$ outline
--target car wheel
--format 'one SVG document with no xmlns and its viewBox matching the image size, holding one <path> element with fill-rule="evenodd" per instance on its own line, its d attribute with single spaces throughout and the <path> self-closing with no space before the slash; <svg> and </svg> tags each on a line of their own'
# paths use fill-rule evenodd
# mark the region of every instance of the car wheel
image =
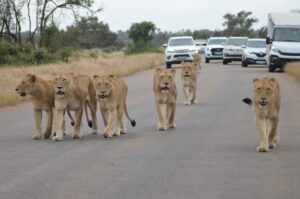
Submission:
<svg viewBox="0 0 300 199">
<path fill-rule="evenodd" d="M 223 65 L 227 65 L 228 64 L 228 60 L 223 59 Z"/>
<path fill-rule="evenodd" d="M 246 61 L 242 61 L 242 67 L 248 67 L 248 65 Z"/>
<path fill-rule="evenodd" d="M 269 67 L 269 72 L 274 72 L 276 70 L 276 66 L 272 64 L 270 64 Z"/>
<path fill-rule="evenodd" d="M 205 60 L 206 63 L 209 63 L 210 61 L 207 57 Z"/>
<path fill-rule="evenodd" d="M 172 63 L 168 62 L 166 62 L 166 65 L 167 69 L 171 69 L 172 65 Z"/>
</svg>

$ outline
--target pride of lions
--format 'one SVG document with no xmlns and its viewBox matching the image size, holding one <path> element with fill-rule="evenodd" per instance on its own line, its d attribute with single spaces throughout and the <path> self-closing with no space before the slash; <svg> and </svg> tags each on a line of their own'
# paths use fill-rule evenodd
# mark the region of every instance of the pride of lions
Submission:
<svg viewBox="0 0 300 199">
<path fill-rule="evenodd" d="M 84 111 L 88 124 L 92 129 L 93 134 L 98 134 L 97 115 L 97 105 L 99 104 L 101 114 L 105 126 L 103 134 L 105 138 L 110 138 L 113 136 L 119 136 L 126 133 L 126 129 L 123 120 L 124 112 L 133 127 L 136 125 L 136 121 L 129 116 L 126 103 L 128 88 L 126 82 L 121 78 L 111 75 L 95 75 L 91 77 L 87 75 L 79 75 L 59 73 L 53 75 L 52 80 L 45 80 L 32 74 L 26 75 L 16 87 L 16 92 L 22 97 L 29 95 L 32 101 L 34 114 L 36 131 L 32 138 L 39 141 L 43 137 L 48 140 L 51 136 L 52 132 L 53 118 L 55 121 L 55 132 L 52 139 L 54 141 L 62 141 L 65 134 L 65 113 L 67 113 L 74 128 L 72 137 L 75 139 L 81 139 L 81 123 Z M 242 99 L 245 103 L 253 107 L 256 114 L 256 123 L 259 134 L 259 145 L 256 150 L 259 152 L 266 152 L 270 149 L 275 148 L 278 141 L 278 127 L 280 104 L 280 92 L 278 83 L 275 78 L 266 77 L 261 79 L 253 79 L 253 85 L 254 95 L 253 99 L 248 98 Z M 160 131 L 176 128 L 175 119 L 177 92 L 175 77 L 176 71 L 160 68 L 156 68 L 153 80 L 153 90 L 155 97 L 158 121 L 157 128 Z M 184 95 L 184 105 L 190 105 L 196 103 L 197 80 L 198 72 L 201 68 L 200 61 L 200 57 L 195 57 L 194 62 L 182 62 L 181 77 Z M 41 128 L 42 116 L 42 111 L 46 112 L 47 120 L 45 131 L 43 133 Z M 75 121 L 70 112 L 70 111 L 75 111 Z"/>
</svg>

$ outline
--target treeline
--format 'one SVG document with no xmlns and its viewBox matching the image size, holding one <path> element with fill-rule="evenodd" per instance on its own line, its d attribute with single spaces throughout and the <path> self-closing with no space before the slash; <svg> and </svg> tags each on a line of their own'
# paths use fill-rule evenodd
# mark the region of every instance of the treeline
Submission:
<svg viewBox="0 0 300 199">
<path fill-rule="evenodd" d="M 35 6 L 30 6 L 31 0 L 0 0 L 0 66 L 7 65 L 20 65 L 39 64 L 60 61 L 68 62 L 73 53 L 81 49 L 101 48 L 105 52 L 110 52 L 123 49 L 126 54 L 146 52 L 162 52 L 161 45 L 167 42 L 168 38 L 172 36 L 181 36 L 183 35 L 192 36 L 196 39 L 206 39 L 212 36 L 235 36 L 266 37 L 266 28 L 264 27 L 258 30 L 253 30 L 253 24 L 259 21 L 255 18 L 251 17 L 252 12 L 243 11 L 233 14 L 228 13 L 224 15 L 223 30 L 210 30 L 206 29 L 200 30 L 182 30 L 174 32 L 166 31 L 160 31 L 153 22 L 147 21 L 132 24 L 127 31 L 122 31 L 114 32 L 110 30 L 109 25 L 104 23 L 97 18 L 94 14 L 101 11 L 101 9 L 92 10 L 93 1 L 80 0 L 72 1 L 50 0 L 52 1 L 36 1 Z M 57 25 L 60 21 L 54 21 L 54 14 L 59 10 L 66 12 L 72 10 L 69 14 L 73 14 L 75 21 L 72 25 L 60 30 Z M 82 8 L 92 15 L 80 18 L 79 14 Z M 28 20 L 28 27 L 23 27 L 21 21 Z M 21 12 L 25 7 L 27 11 L 27 15 Z M 35 24 L 32 23 L 34 17 Z"/>
</svg>

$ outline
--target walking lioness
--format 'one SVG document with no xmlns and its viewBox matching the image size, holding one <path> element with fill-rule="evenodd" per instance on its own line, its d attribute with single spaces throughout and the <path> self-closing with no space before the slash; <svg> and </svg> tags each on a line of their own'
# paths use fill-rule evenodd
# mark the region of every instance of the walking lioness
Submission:
<svg viewBox="0 0 300 199">
<path fill-rule="evenodd" d="M 108 75 L 99 76 L 94 74 L 94 79 L 95 83 L 97 96 L 100 106 L 100 111 L 103 118 L 104 123 L 105 127 L 104 132 L 104 138 L 110 138 L 114 134 L 115 136 L 119 136 L 126 133 L 126 129 L 122 118 L 124 113 L 130 121 L 132 126 L 135 126 L 136 124 L 135 120 L 131 119 L 129 116 L 127 109 L 126 101 L 128 89 L 127 85 L 123 79 L 111 75 L 107 76 Z M 114 125 L 117 121 L 117 127 L 114 131 Z"/>
<path fill-rule="evenodd" d="M 182 62 L 182 66 L 181 77 L 183 87 L 184 95 L 184 105 L 188 105 L 193 104 L 196 102 L 196 98 L 197 82 L 197 68 L 194 67 L 192 62 Z"/>
<path fill-rule="evenodd" d="M 253 83 L 254 94 L 253 101 L 248 98 L 243 99 L 244 102 L 250 105 L 253 105 L 256 116 L 256 123 L 258 130 L 260 143 L 256 150 L 259 152 L 267 152 L 269 148 L 271 149 L 275 148 L 278 141 L 278 125 L 279 119 L 280 101 L 281 99 L 279 85 L 275 78 L 266 77 L 261 79 L 254 79 L 252 85 Z"/>
<path fill-rule="evenodd" d="M 158 117 L 158 130 L 162 131 L 167 129 L 170 128 L 175 128 L 176 126 L 174 119 L 175 117 L 176 104 L 177 94 L 177 90 L 176 86 L 175 81 L 174 82 L 176 72 L 174 69 L 170 70 L 163 69 L 159 68 L 157 68 L 155 72 L 153 82 L 154 80 L 153 88 L 155 99 Z"/>
</svg>

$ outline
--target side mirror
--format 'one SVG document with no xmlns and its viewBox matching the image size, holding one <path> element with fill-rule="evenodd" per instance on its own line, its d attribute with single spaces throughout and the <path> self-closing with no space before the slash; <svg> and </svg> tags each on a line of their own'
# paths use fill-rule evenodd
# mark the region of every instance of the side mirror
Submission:
<svg viewBox="0 0 300 199">
<path fill-rule="evenodd" d="M 165 44 L 161 45 L 165 48 L 167 47 L 167 44 Z"/>
<path fill-rule="evenodd" d="M 269 37 L 267 37 L 266 40 L 266 44 L 272 44 L 273 40 Z"/>
</svg>

